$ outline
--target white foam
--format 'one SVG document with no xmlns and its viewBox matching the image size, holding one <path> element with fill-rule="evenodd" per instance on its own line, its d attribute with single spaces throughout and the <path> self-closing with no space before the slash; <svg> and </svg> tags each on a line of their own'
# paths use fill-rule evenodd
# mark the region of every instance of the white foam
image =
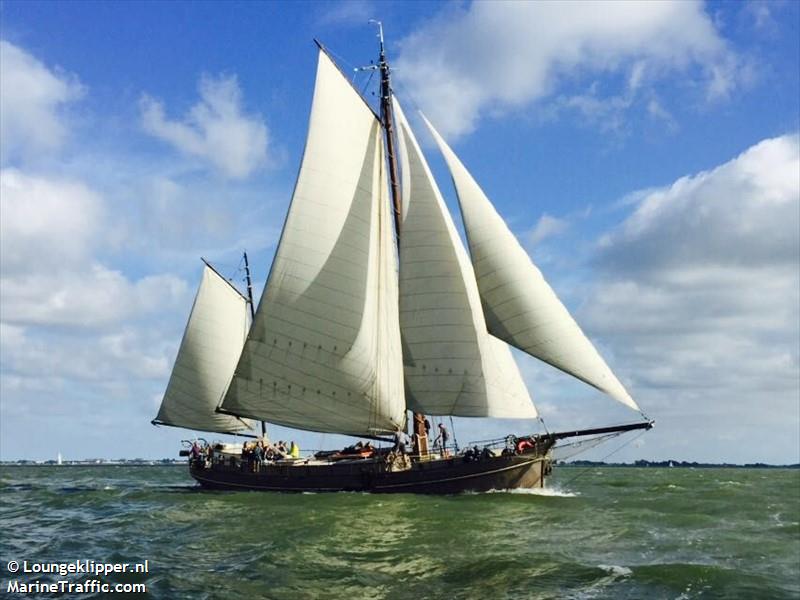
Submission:
<svg viewBox="0 0 800 600">
<path fill-rule="evenodd" d="M 626 577 L 632 575 L 632 570 L 626 567 L 617 565 L 609 565 L 599 564 L 598 567 L 609 573 L 613 575 Z"/>
<path fill-rule="evenodd" d="M 553 497 L 576 497 L 578 494 L 556 488 L 516 488 L 512 489 L 492 490 L 486 493 L 503 493 L 510 494 L 533 495 Z"/>
</svg>

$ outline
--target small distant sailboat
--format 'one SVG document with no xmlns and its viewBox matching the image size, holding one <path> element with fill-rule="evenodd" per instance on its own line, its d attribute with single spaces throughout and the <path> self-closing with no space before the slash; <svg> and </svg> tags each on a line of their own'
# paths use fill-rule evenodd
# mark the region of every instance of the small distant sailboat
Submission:
<svg viewBox="0 0 800 600">
<path fill-rule="evenodd" d="M 640 409 L 565 308 L 469 172 L 429 121 L 424 120 L 445 158 L 455 185 L 469 245 L 468 255 L 410 125 L 392 91 L 381 31 L 380 37 L 381 113 L 376 115 L 321 46 L 307 142 L 288 215 L 260 303 L 255 311 L 248 274 L 248 297 L 241 294 L 207 263 L 167 389 L 155 423 L 211 432 L 244 434 L 263 421 L 299 429 L 381 439 L 407 427 L 407 411 L 413 411 L 414 448 L 410 456 L 384 452 L 300 460 L 285 459 L 250 467 L 240 457 L 241 446 L 218 445 L 212 454 L 190 460 L 190 474 L 205 487 L 234 489 L 446 493 L 543 486 L 552 465 L 551 450 L 560 439 L 651 428 L 651 421 L 567 432 L 511 435 L 459 453 L 429 449 L 424 415 L 534 419 L 539 418 L 510 350 L 511 345 L 593 386 L 632 409 Z"/>
<path fill-rule="evenodd" d="M 57 465 L 61 465 L 63 464 L 62 455 L 60 452 L 57 455 L 57 459 L 56 461 Z"/>
</svg>

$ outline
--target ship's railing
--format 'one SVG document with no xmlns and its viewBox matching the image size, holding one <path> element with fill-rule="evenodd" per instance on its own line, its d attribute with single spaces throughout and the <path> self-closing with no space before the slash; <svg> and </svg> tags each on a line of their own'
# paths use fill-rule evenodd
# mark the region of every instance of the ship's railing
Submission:
<svg viewBox="0 0 800 600">
<path fill-rule="evenodd" d="M 546 437 L 549 439 L 548 435 L 534 434 L 527 436 L 517 436 L 512 434 L 502 438 L 498 438 L 470 441 L 467 445 L 465 451 L 485 450 L 504 451 L 515 453 L 519 453 L 525 449 L 538 446 L 544 442 Z"/>
<path fill-rule="evenodd" d="M 342 462 L 386 460 L 390 456 L 391 447 L 376 447 L 372 456 L 359 456 L 355 453 L 352 458 L 342 456 L 342 451 L 322 451 L 306 450 L 303 456 L 297 459 L 257 460 L 242 455 L 238 452 L 223 451 L 220 445 L 214 445 L 210 455 L 205 452 L 198 460 L 192 461 L 195 468 L 234 471 L 259 471 L 266 466 L 291 466 L 291 463 L 300 464 L 318 464 Z M 443 446 L 439 443 L 431 446 L 426 453 L 420 454 L 409 452 L 405 455 L 416 461 L 426 461 L 462 457 L 472 460 L 505 454 L 516 454 L 536 448 L 545 441 L 546 435 L 521 436 L 509 435 L 505 437 L 470 441 L 466 446 L 461 447 L 455 443 Z M 326 456 L 329 452 L 337 458 Z"/>
</svg>

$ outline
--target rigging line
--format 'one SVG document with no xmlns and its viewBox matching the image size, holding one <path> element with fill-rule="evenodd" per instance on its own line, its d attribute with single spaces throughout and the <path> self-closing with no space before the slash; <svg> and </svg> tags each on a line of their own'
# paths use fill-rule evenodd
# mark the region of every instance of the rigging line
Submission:
<svg viewBox="0 0 800 600">
<path fill-rule="evenodd" d="M 544 429 L 545 433 L 549 435 L 549 431 L 541 415 L 537 415 L 539 421 Z"/>
<path fill-rule="evenodd" d="M 587 440 L 572 442 L 563 446 L 559 445 L 555 450 L 561 450 L 558 460 L 565 460 L 577 456 L 610 440 L 621 435 L 621 432 L 600 436 Z"/>
<path fill-rule="evenodd" d="M 452 415 L 450 415 L 449 418 L 451 426 L 451 429 L 453 437 L 453 442 L 455 449 L 455 451 L 456 455 L 459 451 L 459 448 L 456 436 L 454 424 Z"/>
<path fill-rule="evenodd" d="M 597 446 L 596 442 L 608 440 L 618 437 L 625 432 L 613 432 L 582 440 L 577 440 L 570 442 L 566 442 L 558 445 L 559 449 L 572 447 L 577 448 L 581 448 L 588 445 L 592 447 Z"/>
<path fill-rule="evenodd" d="M 376 70 L 371 70 L 368 78 L 365 84 L 362 89 L 361 94 L 363 97 L 365 93 L 370 84 Z"/>
<path fill-rule="evenodd" d="M 605 462 L 606 459 L 618 452 L 633 442 L 646 432 L 648 430 L 641 430 L 638 434 L 611 452 L 605 456 L 600 459 L 600 462 Z M 586 474 L 590 470 L 594 468 L 593 466 L 591 467 L 587 467 L 581 471 L 575 476 L 564 483 L 565 486 L 573 482 L 580 477 Z"/>
<path fill-rule="evenodd" d="M 402 92 L 401 96 L 402 95 L 404 99 L 404 104 L 407 100 L 408 103 L 415 112 L 421 112 L 421 107 L 417 101 L 415 97 L 407 86 L 403 85 L 402 81 L 399 81 L 395 79 L 392 83 L 393 92 L 398 90 Z"/>
<path fill-rule="evenodd" d="M 336 52 L 329 47 L 325 46 L 324 50 L 338 60 L 342 64 L 349 68 L 350 71 L 354 73 L 357 71 L 357 67 L 347 60 L 341 55 Z"/>
</svg>

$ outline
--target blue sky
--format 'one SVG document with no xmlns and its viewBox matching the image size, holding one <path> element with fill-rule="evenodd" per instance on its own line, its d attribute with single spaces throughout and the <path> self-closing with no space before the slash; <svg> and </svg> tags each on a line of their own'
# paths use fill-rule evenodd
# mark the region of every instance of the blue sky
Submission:
<svg viewBox="0 0 800 600">
<path fill-rule="evenodd" d="M 458 153 L 559 294 L 644 410 L 658 421 L 658 428 L 616 454 L 615 458 L 796 462 L 800 459 L 800 337 L 798 280 L 800 4 L 795 2 L 651 3 L 452 3 L 357 2 L 159 3 L 4 2 L 0 7 L 2 174 L 0 234 L 0 458 L 171 457 L 188 432 L 149 425 L 164 390 L 201 271 L 200 255 L 233 276 L 243 249 L 249 250 L 258 287 L 263 286 L 301 158 L 313 85 L 317 37 L 347 69 L 374 61 L 377 42 L 368 18 L 383 19 L 398 96 L 408 112 L 421 107 Z M 520 353 L 517 362 L 548 425 L 554 429 L 622 422 L 636 417 L 597 392 Z M 459 419 L 456 432 L 461 441 L 525 430 L 529 425 Z M 295 437 L 305 449 L 340 443 L 336 437 L 278 430 L 273 437 Z M 441 159 L 418 128 L 451 209 L 456 203 Z M 362 73 L 354 83 L 368 92 L 374 87 Z M 587 455 L 597 459 L 616 447 L 612 444 Z"/>
</svg>

